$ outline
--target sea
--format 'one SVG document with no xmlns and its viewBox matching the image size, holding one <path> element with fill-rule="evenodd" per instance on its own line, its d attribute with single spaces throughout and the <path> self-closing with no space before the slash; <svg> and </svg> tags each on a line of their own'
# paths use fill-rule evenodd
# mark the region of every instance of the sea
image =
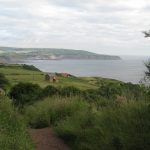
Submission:
<svg viewBox="0 0 150 150">
<path fill-rule="evenodd" d="M 135 84 L 139 83 L 143 80 L 144 76 L 144 73 L 146 70 L 144 63 L 148 61 L 150 57 L 144 56 L 121 56 L 121 60 L 68 60 L 70 59 L 62 60 L 29 60 L 25 61 L 26 64 L 33 65 L 41 70 L 45 72 L 50 72 L 67 73 L 80 77 L 101 77 L 119 80 L 124 82 L 128 82 L 135 83 Z"/>
</svg>

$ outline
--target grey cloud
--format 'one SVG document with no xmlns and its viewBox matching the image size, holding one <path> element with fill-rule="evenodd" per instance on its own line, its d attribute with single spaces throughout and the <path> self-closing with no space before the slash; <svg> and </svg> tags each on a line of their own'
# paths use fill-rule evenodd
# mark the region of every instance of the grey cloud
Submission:
<svg viewBox="0 0 150 150">
<path fill-rule="evenodd" d="M 90 0 L 47 0 L 50 2 L 48 3 L 54 4 L 60 6 L 67 7 L 71 8 L 69 7 L 74 8 L 81 8 L 85 6 L 86 4 L 90 3 Z"/>
<path fill-rule="evenodd" d="M 135 1 L 132 0 L 124 2 L 124 0 L 113 0 L 109 1 L 103 0 L 31 0 L 33 1 L 27 0 L 0 0 L 0 44 L 4 46 L 5 45 L 15 46 L 46 47 L 61 47 L 66 48 L 85 49 L 101 53 L 106 52 L 112 54 L 117 54 L 118 52 L 121 54 L 130 53 L 142 48 L 145 49 L 145 53 L 150 54 L 147 47 L 150 46 L 150 42 L 142 37 L 141 30 L 149 28 L 150 21 L 149 20 L 149 4 L 144 7 L 133 7 L 135 6 L 130 7 L 130 1 Z M 141 51 L 135 53 L 141 54 Z M 142 2 L 144 0 L 137 0 Z M 132 48 L 136 49 L 131 51 Z M 125 2 L 128 5 L 124 5 Z"/>
<path fill-rule="evenodd" d="M 125 11 L 125 12 L 129 11 L 133 11 L 135 9 L 132 9 L 126 6 L 122 6 L 107 4 L 101 4 L 103 5 L 99 4 L 101 5 L 96 6 L 96 8 L 98 12 L 107 13 L 117 13 Z"/>
</svg>

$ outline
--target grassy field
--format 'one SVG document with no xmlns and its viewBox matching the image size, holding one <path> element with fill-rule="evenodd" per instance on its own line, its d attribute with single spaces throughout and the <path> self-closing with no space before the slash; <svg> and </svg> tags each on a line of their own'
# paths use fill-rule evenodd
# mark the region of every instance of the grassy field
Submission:
<svg viewBox="0 0 150 150">
<path fill-rule="evenodd" d="M 12 86 L 13 85 L 19 82 L 29 82 L 33 83 L 38 84 L 42 87 L 45 87 L 49 85 L 58 86 L 74 86 L 81 89 L 96 89 L 97 87 L 98 82 L 105 81 L 101 78 L 97 78 L 92 77 L 94 78 L 88 77 L 84 78 L 68 77 L 58 77 L 59 81 L 55 83 L 51 83 L 47 81 L 45 81 L 45 73 L 38 71 L 34 71 L 25 69 L 20 65 L 8 65 L 4 66 L 0 66 L 0 72 L 4 74 L 10 82 Z M 111 82 L 117 82 L 119 81 L 112 80 L 108 80 Z"/>
</svg>

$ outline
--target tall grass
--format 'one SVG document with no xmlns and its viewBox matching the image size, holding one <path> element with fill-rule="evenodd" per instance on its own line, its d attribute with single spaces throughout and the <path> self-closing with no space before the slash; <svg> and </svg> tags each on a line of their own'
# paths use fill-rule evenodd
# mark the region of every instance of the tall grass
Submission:
<svg viewBox="0 0 150 150">
<path fill-rule="evenodd" d="M 49 97 L 42 101 L 37 102 L 30 106 L 26 106 L 24 114 L 26 117 L 27 121 L 31 127 L 36 128 L 41 128 L 49 126 L 53 126 L 59 137 L 60 137 L 74 150 L 135 150 L 149 150 L 150 146 L 150 131 L 149 133 L 150 125 L 150 106 L 149 102 L 145 101 L 126 101 L 118 105 L 114 102 L 109 99 L 105 99 L 101 97 L 94 103 L 89 102 L 80 97 L 70 97 L 66 98 L 58 97 Z"/>
<path fill-rule="evenodd" d="M 30 126 L 34 128 L 40 128 L 55 125 L 61 120 L 65 120 L 67 117 L 72 116 L 72 115 L 77 113 L 78 111 L 85 110 L 88 108 L 88 104 L 80 99 L 79 97 L 69 98 L 51 97 L 49 97 L 42 101 L 40 101 L 36 103 L 31 106 L 26 107 L 25 111 L 25 115 Z"/>
<path fill-rule="evenodd" d="M 33 150 L 33 147 L 29 137 L 26 130 L 26 126 L 24 122 L 24 121 L 13 107 L 10 100 L 8 98 L 4 97 L 0 97 L 0 150 Z"/>
<path fill-rule="evenodd" d="M 137 102 L 130 102 L 129 104 L 125 104 L 122 106 L 114 108 L 103 108 L 97 112 L 91 111 L 93 110 L 79 112 L 63 121 L 59 122 L 59 123 L 55 129 L 58 135 L 66 141 L 70 146 L 74 150 L 136 150 L 150 150 L 150 131 L 149 133 L 150 125 L 150 105 Z"/>
</svg>

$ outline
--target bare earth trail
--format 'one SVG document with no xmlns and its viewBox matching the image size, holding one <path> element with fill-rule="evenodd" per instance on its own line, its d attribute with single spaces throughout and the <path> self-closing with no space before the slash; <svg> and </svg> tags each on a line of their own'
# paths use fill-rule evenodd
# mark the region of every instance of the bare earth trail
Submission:
<svg viewBox="0 0 150 150">
<path fill-rule="evenodd" d="M 31 138 L 32 138 L 34 143 L 35 143 L 36 149 L 37 150 L 69 150 L 69 148 L 64 144 L 62 140 L 57 137 L 51 128 L 45 128 L 41 129 L 29 129 L 29 134 L 30 132 Z"/>
</svg>

